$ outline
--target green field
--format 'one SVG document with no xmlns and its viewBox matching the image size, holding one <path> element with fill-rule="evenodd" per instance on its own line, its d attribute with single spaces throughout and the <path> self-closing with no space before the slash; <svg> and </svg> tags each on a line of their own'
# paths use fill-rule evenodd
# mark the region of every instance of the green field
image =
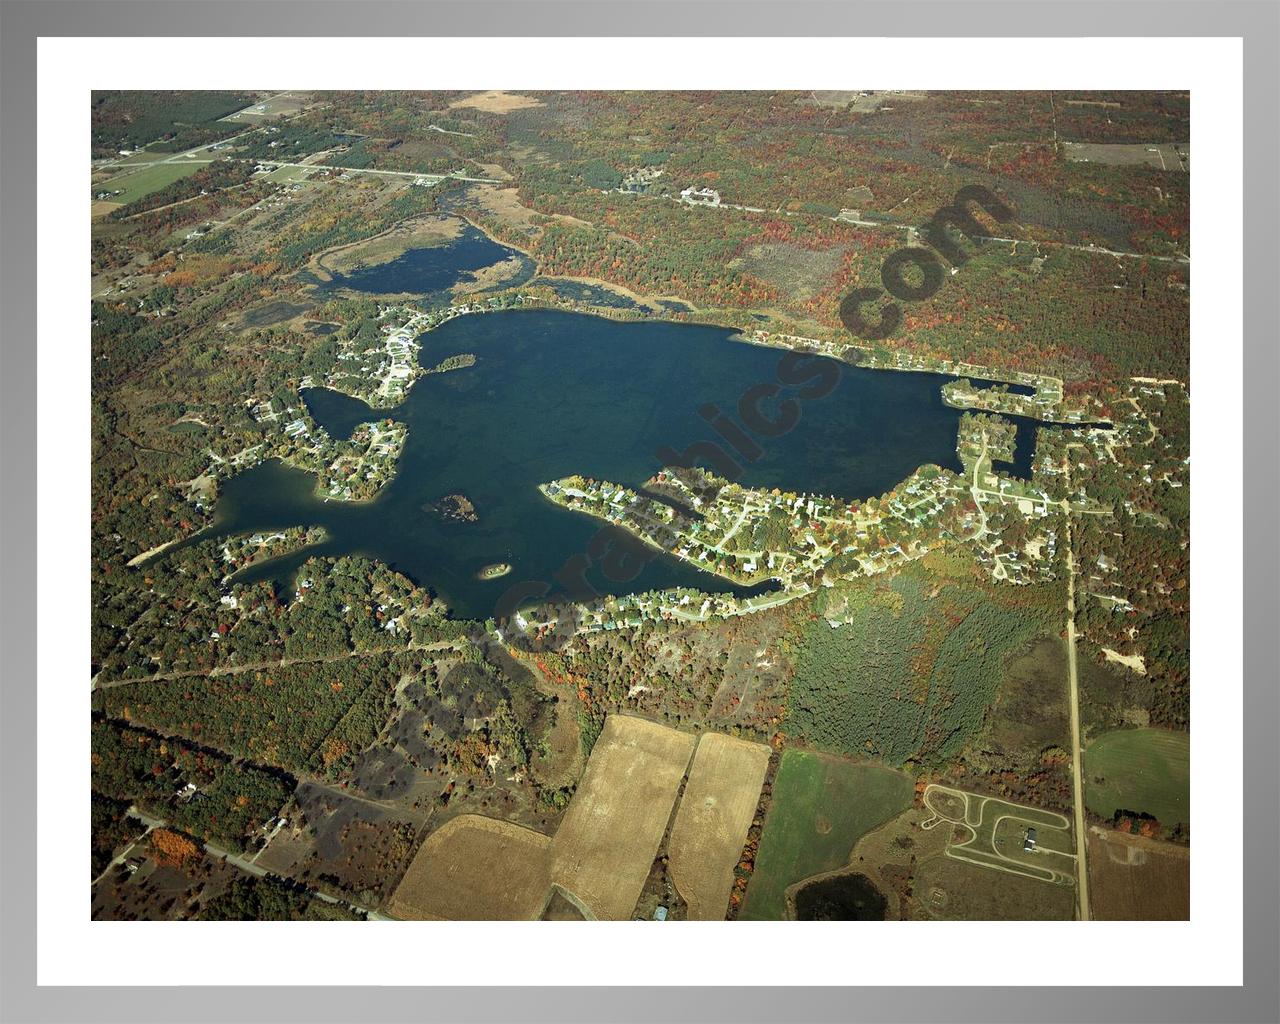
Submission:
<svg viewBox="0 0 1280 1024">
<path fill-rule="evenodd" d="M 137 150 L 127 157 L 114 157 L 111 162 L 118 167 L 126 167 L 130 165 L 142 163 L 152 163 L 172 155 L 145 150 Z"/>
<path fill-rule="evenodd" d="M 740 917 L 747 920 L 780 920 L 785 914 L 785 890 L 793 884 L 815 874 L 835 869 L 846 863 L 855 842 L 867 832 L 910 807 L 914 789 L 913 779 L 901 772 L 789 748 L 783 755 L 773 787 L 771 807 L 766 819 L 756 864 Z"/>
<path fill-rule="evenodd" d="M 1110 819 L 1117 810 L 1151 814 L 1169 830 L 1179 823 L 1189 824 L 1189 734 L 1161 729 L 1145 728 L 1111 731 L 1100 736 L 1087 747 L 1084 757 L 1086 804 L 1090 812 Z"/>
<path fill-rule="evenodd" d="M 130 203 L 164 187 L 179 179 L 209 166 L 206 162 L 193 161 L 162 163 L 133 172 L 125 173 L 93 186 L 93 194 L 106 191 L 114 192 L 123 189 L 122 194 L 112 197 L 111 201 L 124 204 Z"/>
<path fill-rule="evenodd" d="M 307 176 L 316 172 L 316 168 L 302 167 L 281 167 L 262 177 L 274 183 L 286 183 L 304 180 Z"/>
</svg>

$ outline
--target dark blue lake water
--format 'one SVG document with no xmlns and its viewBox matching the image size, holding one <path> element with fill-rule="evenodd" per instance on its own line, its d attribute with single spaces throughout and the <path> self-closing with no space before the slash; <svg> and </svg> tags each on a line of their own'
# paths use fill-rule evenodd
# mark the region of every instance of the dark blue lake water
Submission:
<svg viewBox="0 0 1280 1024">
<path fill-rule="evenodd" d="M 537 484 L 575 473 L 636 487 L 664 465 L 663 447 L 683 451 L 694 442 L 722 442 L 706 418 L 712 405 L 740 424 L 739 402 L 758 387 L 773 395 L 758 406 L 771 419 L 784 399 L 797 401 L 802 414 L 795 429 L 774 438 L 752 435 L 760 449 L 754 460 L 740 459 L 742 484 L 863 498 L 886 492 L 925 462 L 960 470 L 955 448 L 960 412 L 941 403 L 942 376 L 860 369 L 817 356 L 800 357 L 731 340 L 727 329 L 659 322 L 622 323 L 585 314 L 528 310 L 458 317 L 423 337 L 422 363 L 433 366 L 449 355 L 473 353 L 478 361 L 469 368 L 421 378 L 399 408 L 375 413 L 358 400 L 324 389 L 303 392 L 312 416 L 336 437 L 346 437 L 357 423 L 388 415 L 409 425 L 399 473 L 375 501 L 358 506 L 316 498 L 314 477 L 272 461 L 226 482 L 211 533 L 226 534 L 298 525 L 324 525 L 332 536 L 318 554 L 360 553 L 382 561 L 438 592 L 460 616 L 487 618 L 508 588 L 521 581 L 554 582 L 568 561 L 590 550 L 601 523 L 550 504 L 537 490 Z M 626 593 L 677 586 L 736 593 L 747 592 L 660 554 L 631 581 L 609 580 L 593 566 L 585 577 L 601 593 Z M 463 494 L 475 504 L 479 522 L 449 522 L 424 507 L 450 494 Z M 254 567 L 248 577 L 290 581 L 299 563 L 314 551 Z M 1029 475 L 1035 423 L 1020 421 L 1015 474 Z M 487 582 L 475 578 L 481 567 L 498 561 L 514 565 L 510 576 Z M 829 374 L 835 382 L 828 395 L 811 397 Z"/>
<path fill-rule="evenodd" d="M 332 291 L 344 288 L 371 294 L 411 294 L 417 296 L 441 295 L 476 271 L 513 258 L 522 263 L 519 274 L 503 281 L 502 287 L 518 287 L 532 278 L 535 268 L 532 260 L 518 251 L 495 242 L 470 224 L 464 224 L 459 236 L 442 245 L 409 250 L 395 260 L 354 270 L 347 274 L 336 273 L 324 289 Z"/>
</svg>

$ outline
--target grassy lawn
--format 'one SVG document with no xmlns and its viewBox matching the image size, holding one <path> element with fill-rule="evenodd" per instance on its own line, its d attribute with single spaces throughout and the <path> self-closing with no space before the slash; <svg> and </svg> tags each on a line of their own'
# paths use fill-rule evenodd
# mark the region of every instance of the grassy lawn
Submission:
<svg viewBox="0 0 1280 1024">
<path fill-rule="evenodd" d="M 902 772 L 794 749 L 784 752 L 774 784 L 770 809 L 766 819 L 754 873 L 749 886 L 741 917 L 750 920 L 776 920 L 784 917 L 786 887 L 809 876 L 845 865 L 856 839 L 911 806 L 914 781 Z"/>
<path fill-rule="evenodd" d="M 193 161 L 165 163 L 122 174 L 94 186 L 94 192 L 124 190 L 120 195 L 112 197 L 112 202 L 127 204 L 158 190 L 181 178 L 207 167 L 207 163 Z"/>
<path fill-rule="evenodd" d="M 1111 731 L 1100 736 L 1086 748 L 1084 760 L 1086 805 L 1091 812 L 1108 819 L 1118 810 L 1152 814 L 1168 830 L 1180 822 L 1189 824 L 1189 737 L 1187 733 L 1145 728 Z"/>
<path fill-rule="evenodd" d="M 294 181 L 304 180 L 306 176 L 315 172 L 315 168 L 289 167 L 281 167 L 263 177 L 275 183 L 286 183 Z"/>
<path fill-rule="evenodd" d="M 129 157 L 118 157 L 114 159 L 114 162 L 121 165 L 126 165 L 141 163 L 149 163 L 166 157 L 172 154 L 159 153 L 146 150 L 134 151 Z"/>
</svg>

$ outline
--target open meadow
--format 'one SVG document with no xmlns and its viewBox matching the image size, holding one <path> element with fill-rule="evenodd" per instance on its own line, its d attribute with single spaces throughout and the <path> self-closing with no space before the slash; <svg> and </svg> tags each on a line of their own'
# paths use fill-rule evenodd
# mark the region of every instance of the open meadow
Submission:
<svg viewBox="0 0 1280 1024">
<path fill-rule="evenodd" d="M 93 186 L 94 193 L 112 193 L 110 203 L 128 204 L 159 190 L 176 181 L 208 166 L 206 162 L 193 161 L 187 162 L 165 162 L 120 174 L 99 182 Z"/>
<path fill-rule="evenodd" d="M 1005 920 L 1072 920 L 1075 910 L 1075 890 L 1071 887 L 1047 883 L 1024 875 L 1000 872 L 943 854 L 919 861 L 914 870 L 914 897 L 911 919 L 984 921 Z"/>
<path fill-rule="evenodd" d="M 913 793 L 912 778 L 894 770 L 790 748 L 783 755 L 773 787 L 771 808 L 766 819 L 758 855 L 741 916 L 753 920 L 778 920 L 786 915 L 786 888 L 812 875 L 831 871 L 846 864 L 853 846 L 862 835 L 910 806 Z"/>
<path fill-rule="evenodd" d="M 1151 728 L 1122 730 L 1105 733 L 1088 745 L 1084 757 L 1086 801 L 1089 811 L 1109 820 L 1119 811 L 1151 815 L 1169 831 L 1179 824 L 1190 825 L 1190 746 L 1188 733 Z"/>
</svg>

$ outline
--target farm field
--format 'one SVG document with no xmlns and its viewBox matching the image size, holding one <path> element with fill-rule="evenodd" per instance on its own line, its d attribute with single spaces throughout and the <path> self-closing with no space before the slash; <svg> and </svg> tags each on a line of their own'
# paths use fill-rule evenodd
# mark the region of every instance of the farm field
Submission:
<svg viewBox="0 0 1280 1024">
<path fill-rule="evenodd" d="M 914 874 L 914 902 L 910 916 L 914 919 L 959 920 L 1071 920 L 1075 914 L 1075 892 L 1073 887 L 1048 884 L 1023 875 L 1000 872 L 942 854 L 916 863 Z"/>
<path fill-rule="evenodd" d="M 452 819 L 431 835 L 422 845 L 387 906 L 389 914 L 402 919 L 453 920 L 531 920 L 541 915 L 549 892 L 548 859 L 549 837 L 530 829 L 477 815 L 465 815 Z"/>
<path fill-rule="evenodd" d="M 1086 804 L 1089 811 L 1109 820 L 1118 811 L 1151 814 L 1168 830 L 1180 823 L 1189 825 L 1189 737 L 1188 733 L 1152 728 L 1113 731 L 1101 735 L 1086 747 L 1084 757 Z"/>
<path fill-rule="evenodd" d="M 668 850 L 671 875 L 688 906 L 687 917 L 691 920 L 722 920 L 734 885 L 734 872 L 753 819 L 771 754 L 768 746 L 710 732 L 700 737 L 685 790 L 673 824 Z"/>
<path fill-rule="evenodd" d="M 207 163 L 191 162 L 162 163 L 113 177 L 94 186 L 94 192 L 121 192 L 111 198 L 112 203 L 126 204 L 135 201 L 207 166 Z"/>
<path fill-rule="evenodd" d="M 491 113 L 504 114 L 525 108 L 542 106 L 542 101 L 535 98 L 498 90 L 489 90 L 459 99 L 449 104 L 450 109 L 463 108 L 472 108 Z"/>
<path fill-rule="evenodd" d="M 664 836 L 695 742 L 695 737 L 643 719 L 617 714 L 609 716 L 595 745 L 580 784 L 550 845 L 551 881 L 569 893 L 597 919 L 624 920 L 631 917 Z"/>
<path fill-rule="evenodd" d="M 773 920 L 785 918 L 787 888 L 815 874 L 832 871 L 845 865 L 856 842 L 862 835 L 908 808 L 913 798 L 913 781 L 908 775 L 889 769 L 795 749 L 784 752 L 772 790 L 772 802 L 765 824 L 755 868 L 743 906 L 742 919 Z"/>
<path fill-rule="evenodd" d="M 1190 850 L 1184 846 L 1093 827 L 1087 838 L 1092 915 L 1097 920 L 1190 920 Z"/>
<path fill-rule="evenodd" d="M 439 920 L 630 919 L 659 853 L 687 767 L 690 777 L 670 837 L 671 869 L 692 919 L 722 920 L 734 882 L 734 872 L 753 818 L 769 759 L 769 747 L 720 734 L 704 734 L 701 739 L 643 719 L 611 715 L 594 747 L 585 775 L 555 836 L 480 814 L 463 814 L 447 822 L 424 841 L 385 908 L 398 918 Z"/>
</svg>

